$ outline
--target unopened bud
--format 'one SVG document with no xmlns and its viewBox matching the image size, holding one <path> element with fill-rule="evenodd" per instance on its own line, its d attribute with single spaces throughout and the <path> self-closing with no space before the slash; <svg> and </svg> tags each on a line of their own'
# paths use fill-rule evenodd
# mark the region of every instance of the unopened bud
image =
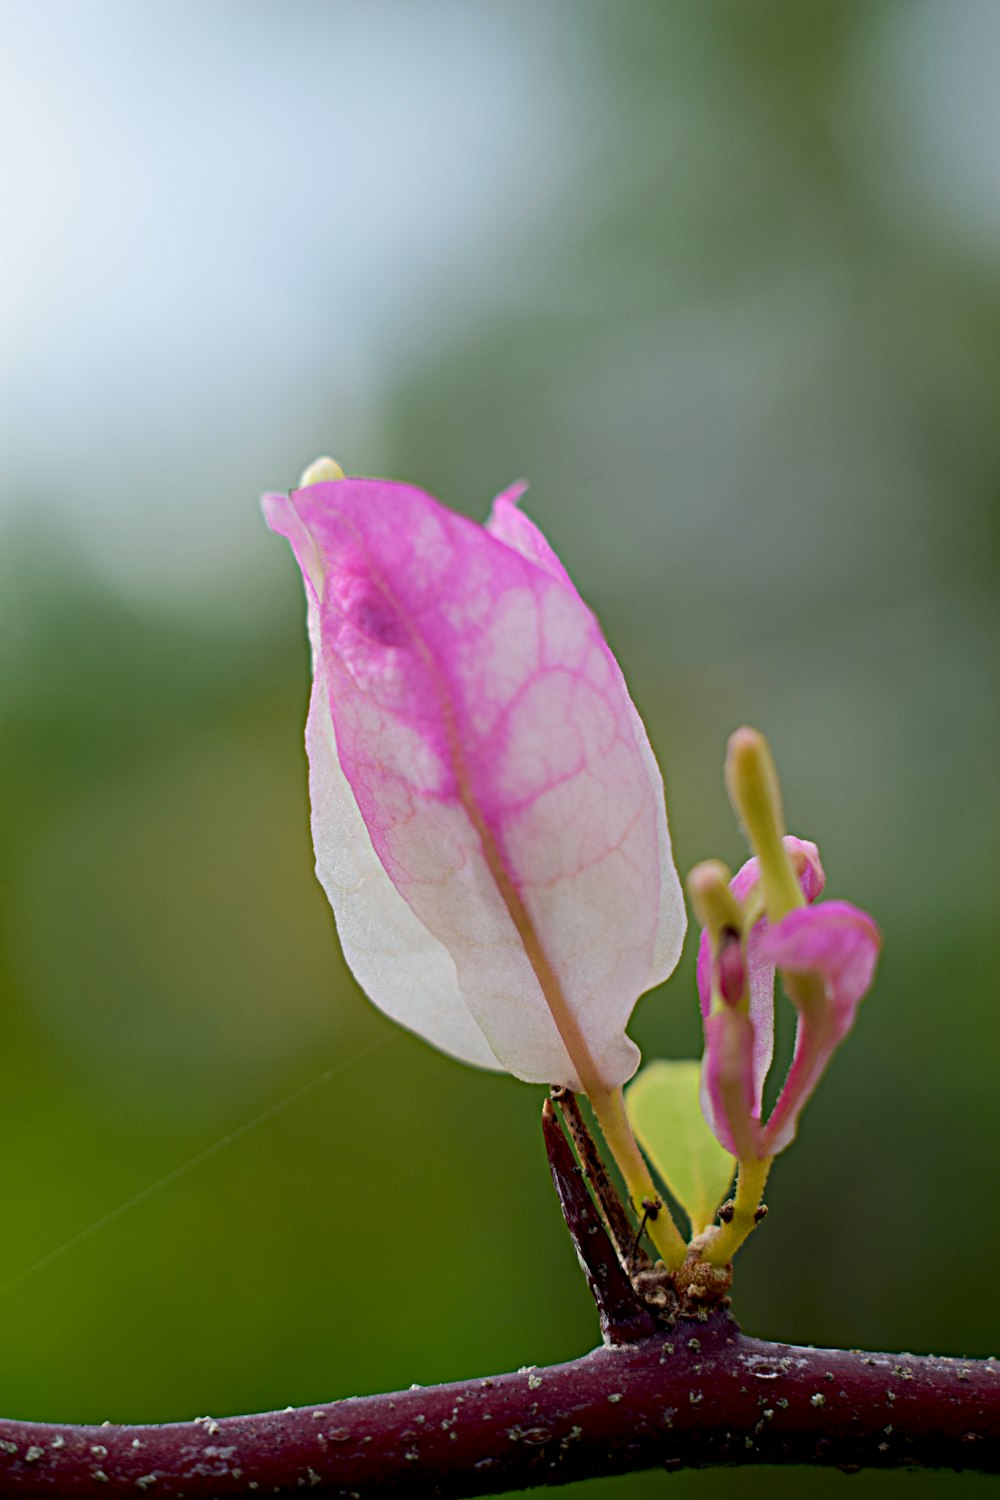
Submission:
<svg viewBox="0 0 1000 1500">
<path fill-rule="evenodd" d="M 779 921 L 791 910 L 804 904 L 804 898 L 783 840 L 785 829 L 779 781 L 768 743 L 762 734 L 749 727 L 743 727 L 730 736 L 726 764 L 726 783 L 731 801 L 759 861 L 760 877 L 766 911 L 771 923 Z"/>
<path fill-rule="evenodd" d="M 688 875 L 687 886 L 693 908 L 700 925 L 709 932 L 714 945 L 718 944 L 722 934 L 727 930 L 741 931 L 743 922 L 742 910 L 730 887 L 730 871 L 720 860 L 705 860 L 694 866 Z"/>
<path fill-rule="evenodd" d="M 740 932 L 730 928 L 723 930 L 713 956 L 715 986 L 724 1001 L 731 1006 L 738 1004 L 746 994 L 747 978 L 743 944 Z"/>
<path fill-rule="evenodd" d="M 298 488 L 302 489 L 320 483 L 342 480 L 346 477 L 344 469 L 332 458 L 325 456 L 311 462 L 303 472 L 299 482 Z"/>
<path fill-rule="evenodd" d="M 694 867 L 688 877 L 688 889 L 697 918 L 708 934 L 711 948 L 712 994 L 729 1006 L 737 1006 L 746 996 L 746 970 L 743 946 L 744 913 L 730 886 L 730 872 L 721 861 L 708 860 Z"/>
</svg>

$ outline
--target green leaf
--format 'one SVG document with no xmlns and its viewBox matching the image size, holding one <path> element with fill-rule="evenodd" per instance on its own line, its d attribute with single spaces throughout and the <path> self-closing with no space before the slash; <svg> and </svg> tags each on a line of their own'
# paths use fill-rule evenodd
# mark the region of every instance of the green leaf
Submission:
<svg viewBox="0 0 1000 1500">
<path fill-rule="evenodd" d="M 626 1109 L 635 1134 L 657 1172 L 690 1218 L 693 1235 L 710 1225 L 732 1182 L 736 1163 L 711 1132 L 701 1112 L 699 1097 L 700 1064 L 695 1060 L 653 1061 L 639 1074 L 626 1091 Z"/>
</svg>

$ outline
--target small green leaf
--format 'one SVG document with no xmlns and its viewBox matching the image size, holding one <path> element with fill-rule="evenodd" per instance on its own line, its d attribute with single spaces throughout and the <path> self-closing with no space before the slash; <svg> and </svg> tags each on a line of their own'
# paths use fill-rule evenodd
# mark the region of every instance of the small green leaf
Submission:
<svg viewBox="0 0 1000 1500">
<path fill-rule="evenodd" d="M 654 1166 L 691 1221 L 693 1235 L 710 1225 L 733 1180 L 736 1162 L 714 1137 L 702 1114 L 699 1099 L 699 1062 L 692 1060 L 651 1062 L 626 1090 L 626 1107 L 635 1135 Z"/>
</svg>

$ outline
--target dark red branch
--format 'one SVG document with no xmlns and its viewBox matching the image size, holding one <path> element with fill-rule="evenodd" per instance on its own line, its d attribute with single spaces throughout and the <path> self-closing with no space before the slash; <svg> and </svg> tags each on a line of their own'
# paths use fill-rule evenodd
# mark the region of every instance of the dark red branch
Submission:
<svg viewBox="0 0 1000 1500">
<path fill-rule="evenodd" d="M 617 1249 L 620 1260 L 624 1263 L 633 1260 L 636 1246 L 635 1232 L 584 1119 L 577 1099 L 573 1092 L 563 1087 L 553 1087 L 550 1095 L 571 1138 L 581 1167 L 581 1175 L 585 1180 L 606 1224 L 611 1243 Z M 551 1105 L 547 1104 L 543 1111 L 543 1131 L 552 1169 L 552 1137 L 548 1129 L 548 1122 L 551 1117 Z M 560 1192 L 560 1203 L 571 1234 L 575 1238 L 567 1213 L 566 1204 Z M 584 1200 L 589 1196 L 581 1181 L 579 1197 Z M 643 1253 L 642 1259 L 645 1263 L 647 1258 Z"/>
<path fill-rule="evenodd" d="M 808 1464 L 842 1468 L 942 1467 L 1000 1473 L 1000 1366 L 993 1362 L 799 1348 L 745 1338 L 725 1310 L 682 1318 L 671 1329 L 656 1328 L 669 1303 L 652 1313 L 634 1292 L 552 1107 L 544 1115 L 546 1147 L 560 1202 L 601 1317 L 606 1346 L 568 1364 L 270 1414 L 146 1427 L 80 1427 L 0 1420 L 0 1500 L 52 1496 L 102 1500 L 151 1492 L 153 1500 L 221 1500 L 225 1497 L 314 1495 L 352 1500 L 410 1495 L 448 1497 L 474 1496 L 611 1475 L 657 1466 L 669 1469 L 749 1464 Z"/>
<path fill-rule="evenodd" d="M 917 1466 L 1000 1472 L 1000 1365 L 988 1362 L 806 1349 L 743 1338 L 725 1313 L 704 1322 L 687 1321 L 669 1333 L 619 1348 L 602 1348 L 576 1361 L 547 1368 L 264 1415 L 146 1427 L 80 1427 L 0 1422 L 0 1497 L 69 1496 L 102 1500 L 149 1491 L 153 1497 L 292 1496 L 307 1488 L 318 1497 L 473 1496 L 541 1484 L 558 1484 L 660 1465 L 670 1469 L 728 1464 L 807 1464 L 853 1468 Z"/>
<path fill-rule="evenodd" d="M 599 1314 L 602 1337 L 607 1345 L 631 1343 L 655 1333 L 656 1324 L 651 1313 L 640 1301 L 620 1261 L 594 1203 L 581 1180 L 581 1172 L 551 1104 L 547 1100 L 543 1108 L 543 1130 L 550 1170 L 564 1218 Z"/>
</svg>

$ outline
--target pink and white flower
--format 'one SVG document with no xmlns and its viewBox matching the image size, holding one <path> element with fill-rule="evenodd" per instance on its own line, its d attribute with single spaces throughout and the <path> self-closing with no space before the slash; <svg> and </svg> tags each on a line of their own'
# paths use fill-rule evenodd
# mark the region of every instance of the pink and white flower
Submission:
<svg viewBox="0 0 1000 1500">
<path fill-rule="evenodd" d="M 447 510 L 426 493 L 403 483 L 343 478 L 264 498 L 267 521 L 291 543 L 305 580 L 314 677 L 306 734 L 317 872 L 332 904 L 345 956 L 360 984 L 383 1012 L 467 1063 L 506 1069 L 525 1080 L 607 1092 L 632 1076 L 640 1056 L 624 1029 L 639 994 L 664 979 L 677 963 L 685 928 L 684 902 L 671 856 L 662 780 L 624 679 L 594 617 L 543 536 L 517 507 L 521 486 L 499 496 L 485 527 Z"/>
</svg>

